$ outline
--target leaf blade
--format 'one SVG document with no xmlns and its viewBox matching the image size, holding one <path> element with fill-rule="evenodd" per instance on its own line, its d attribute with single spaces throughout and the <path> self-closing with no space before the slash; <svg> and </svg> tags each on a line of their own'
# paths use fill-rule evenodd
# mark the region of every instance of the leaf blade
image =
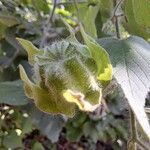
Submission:
<svg viewBox="0 0 150 150">
<path fill-rule="evenodd" d="M 0 103 L 5 103 L 11 105 L 24 105 L 28 103 L 28 100 L 24 93 L 23 88 L 22 82 L 19 80 L 16 81 L 8 82 L 9 81 L 5 82 L 1 82 L 0 85 Z"/>
<path fill-rule="evenodd" d="M 119 40 L 112 38 L 106 38 L 102 39 L 99 41 L 102 46 L 104 46 L 110 55 L 111 60 L 114 68 L 114 76 L 117 80 L 118 82 L 121 86 L 127 99 L 129 104 L 136 116 L 138 121 L 143 129 L 143 130 L 150 139 L 150 127 L 147 116 L 144 109 L 145 103 L 146 93 L 147 95 L 150 85 L 150 76 L 149 78 L 150 70 L 150 50 L 149 52 L 150 47 L 149 43 L 148 43 L 141 38 L 134 36 L 132 36 L 127 39 L 123 40 Z"/>
</svg>

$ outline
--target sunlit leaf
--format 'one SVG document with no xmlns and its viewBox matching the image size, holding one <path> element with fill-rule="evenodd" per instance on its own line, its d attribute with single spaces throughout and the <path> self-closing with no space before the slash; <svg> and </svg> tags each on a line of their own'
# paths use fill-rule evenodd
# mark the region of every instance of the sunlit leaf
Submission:
<svg viewBox="0 0 150 150">
<path fill-rule="evenodd" d="M 108 38 L 100 39 L 99 42 L 107 51 L 110 55 L 110 58 L 112 62 L 114 69 L 114 76 L 117 80 L 118 82 L 121 86 L 124 92 L 129 104 L 131 108 L 135 114 L 139 123 L 145 132 L 145 133 L 150 139 L 150 127 L 147 116 L 144 109 L 145 103 L 145 99 L 150 87 L 150 47 L 149 43 L 145 41 L 141 38 L 133 36 L 132 36 L 127 39 L 123 40 L 119 40 L 112 38 Z"/>
<path fill-rule="evenodd" d="M 96 38 L 97 36 L 97 32 L 95 24 L 95 20 L 99 10 L 99 5 L 95 5 L 97 6 L 89 6 L 81 8 L 81 11 L 79 8 L 79 13 L 83 15 L 80 15 L 84 17 L 82 18 L 80 18 L 82 23 L 83 23 L 85 31 L 91 36 Z"/>
</svg>

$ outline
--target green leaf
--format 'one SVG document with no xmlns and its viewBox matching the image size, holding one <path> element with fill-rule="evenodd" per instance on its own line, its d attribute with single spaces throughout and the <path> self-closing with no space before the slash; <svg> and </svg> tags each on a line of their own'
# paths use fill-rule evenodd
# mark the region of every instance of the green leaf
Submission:
<svg viewBox="0 0 150 150">
<path fill-rule="evenodd" d="M 146 0 L 140 1 L 142 0 L 126 0 L 124 3 L 124 7 L 123 11 L 124 10 L 127 21 L 123 23 L 124 26 L 129 33 L 130 33 L 144 37 L 146 39 L 150 37 L 150 20 L 147 18 L 150 18 L 150 11 L 149 13 L 150 9 L 150 4 L 147 3 L 150 3 L 150 2 Z"/>
<path fill-rule="evenodd" d="M 29 98 L 33 99 L 36 105 L 40 110 L 48 113 L 57 114 L 65 114 L 71 117 L 74 116 L 75 110 L 75 105 L 71 103 L 69 103 L 65 100 L 63 99 L 57 103 L 55 97 L 51 94 L 49 94 L 49 92 L 46 88 L 42 88 L 39 86 L 30 81 L 23 67 L 20 65 L 19 67 L 21 79 L 22 79 L 24 83 L 24 87 L 25 93 Z"/>
<path fill-rule="evenodd" d="M 0 16 L 0 24 L 2 24 L 6 26 L 6 27 L 10 27 L 15 25 L 19 23 L 20 22 L 16 19 L 17 18 L 9 14 L 5 13 L 1 13 Z"/>
<path fill-rule="evenodd" d="M 25 50 L 27 51 L 28 55 L 28 60 L 30 64 L 33 64 L 34 62 L 35 55 L 41 53 L 41 51 L 37 48 L 29 41 L 24 39 L 18 38 L 16 38 Z"/>
<path fill-rule="evenodd" d="M 30 117 L 26 118 L 23 118 L 22 123 L 22 134 L 21 132 L 22 135 L 28 133 L 32 131 L 32 121 Z"/>
<path fill-rule="evenodd" d="M 78 3 L 78 7 L 79 19 L 81 23 L 82 21 L 85 30 L 87 34 L 88 33 L 91 36 L 95 38 L 97 37 L 97 31 L 95 23 L 96 19 L 97 15 L 98 17 L 99 8 L 100 10 L 99 1 L 93 2 L 94 3 L 92 6 L 91 2 L 92 3 L 91 1 L 87 1 L 87 3 Z M 67 10 L 72 13 L 75 14 L 76 14 L 76 12 L 75 8 L 72 4 L 68 4 L 65 6 L 65 10 Z"/>
<path fill-rule="evenodd" d="M 72 142 L 78 141 L 80 138 L 82 134 L 82 130 L 79 128 L 75 128 L 71 127 L 69 128 L 68 126 L 67 131 L 67 139 Z"/>
<path fill-rule="evenodd" d="M 44 148 L 40 142 L 36 142 L 36 144 L 35 142 L 32 148 L 32 150 L 44 150 Z"/>
<path fill-rule="evenodd" d="M 75 32 L 73 28 L 62 18 L 61 19 L 62 21 L 65 25 L 69 31 L 70 32 L 70 36 L 66 39 L 69 41 L 79 43 L 75 36 Z"/>
<path fill-rule="evenodd" d="M 86 136 L 91 137 L 92 140 L 96 143 L 98 139 L 98 135 L 99 137 L 98 132 L 98 131 L 95 126 L 94 122 L 86 122 L 83 126 L 83 132 L 85 135 Z"/>
<path fill-rule="evenodd" d="M 1 23 L 0 24 L 0 40 L 4 38 L 5 36 L 5 31 L 7 27 Z"/>
<path fill-rule="evenodd" d="M 111 0 L 100 0 L 99 3 L 100 7 L 99 5 L 100 9 L 100 11 L 103 23 L 104 22 L 105 23 L 111 16 L 111 15 L 113 8 L 113 1 Z"/>
<path fill-rule="evenodd" d="M 133 141 L 129 141 L 128 150 L 135 150 L 135 146 L 136 148 L 137 146 L 136 142 Z"/>
<path fill-rule="evenodd" d="M 150 1 L 146 0 L 141 0 L 143 1 L 139 0 L 132 0 L 133 8 L 133 10 L 136 22 L 140 25 L 149 27 L 150 29 Z"/>
<path fill-rule="evenodd" d="M 44 13 L 48 13 L 50 9 L 46 0 L 32 0 L 32 3 L 35 8 L 39 11 L 43 11 Z"/>
<path fill-rule="evenodd" d="M 19 137 L 15 131 L 10 131 L 12 132 L 8 133 L 8 135 L 4 136 L 3 142 L 3 146 L 4 144 L 6 148 L 7 147 L 8 149 L 12 148 L 11 149 L 19 148 L 17 147 L 22 147 L 22 140 L 20 136 Z"/>
<path fill-rule="evenodd" d="M 27 110 L 27 112 L 30 116 L 34 125 L 40 130 L 42 134 L 46 135 L 48 138 L 49 139 L 50 139 L 52 143 L 57 142 L 61 131 L 62 131 L 62 129 L 66 120 L 66 117 L 64 120 L 62 116 L 58 115 L 56 116 L 48 114 L 45 113 L 36 108 L 36 106 L 32 103 L 29 104 L 23 107 L 26 112 Z"/>
<path fill-rule="evenodd" d="M 146 135 L 150 138 L 150 127 L 147 116 L 144 109 L 145 103 L 145 99 L 149 89 L 150 85 L 150 47 L 149 43 L 145 41 L 141 38 L 134 36 L 132 36 L 127 39 L 123 40 L 120 40 L 112 38 L 107 38 L 99 39 L 99 43 L 106 49 L 110 56 L 114 69 L 114 76 L 117 80 L 118 82 L 121 86 L 124 92 L 129 104 L 131 108 L 135 114 L 139 123 L 143 129 Z"/>
<path fill-rule="evenodd" d="M 106 130 L 107 133 L 110 137 L 112 141 L 115 141 L 117 137 L 115 129 L 111 128 L 113 127 L 108 127 L 107 132 Z"/>
<path fill-rule="evenodd" d="M 82 8 L 84 9 L 79 10 L 80 15 L 82 12 L 83 16 L 84 17 L 80 18 L 80 19 L 84 26 L 85 31 L 91 36 L 96 38 L 97 36 L 97 32 L 95 24 L 95 20 L 99 10 L 99 6 L 97 5 L 95 6 L 89 6 Z"/>
<path fill-rule="evenodd" d="M 85 122 L 83 126 L 83 132 L 85 136 L 89 136 L 91 133 L 91 127 L 94 128 L 92 126 L 94 125 L 90 122 Z"/>
<path fill-rule="evenodd" d="M 85 114 L 86 113 L 81 112 L 83 113 L 77 114 L 78 115 L 74 118 L 73 122 L 72 122 L 74 127 L 78 127 L 82 126 L 85 121 L 86 121 L 87 117 Z"/>
<path fill-rule="evenodd" d="M 21 56 L 25 55 L 26 57 L 26 51 L 24 51 L 24 48 L 20 45 L 16 39 L 16 28 L 14 27 L 12 28 L 7 28 L 5 32 L 5 38 L 6 42 L 11 46 L 8 46 L 5 48 L 8 52 L 9 53 L 10 50 L 9 49 L 13 50 L 14 48 L 14 53 L 16 53 L 16 49 L 18 51 L 18 55 L 23 55 Z M 11 55 L 10 57 L 12 57 L 12 55 L 13 54 L 8 54 Z"/>
<path fill-rule="evenodd" d="M 110 81 L 112 78 L 112 66 L 110 61 L 109 56 L 103 47 L 100 46 L 95 40 L 85 33 L 83 28 L 84 27 L 80 26 L 81 30 L 81 33 L 87 46 L 88 46 L 91 56 L 92 56 L 96 63 L 98 68 L 97 77 L 100 81 Z"/>
<path fill-rule="evenodd" d="M 3 103 L 11 105 L 24 105 L 28 103 L 28 98 L 26 97 L 24 93 L 23 86 L 22 82 L 19 79 L 18 81 L 6 82 L 0 82 L 0 103 Z"/>
</svg>

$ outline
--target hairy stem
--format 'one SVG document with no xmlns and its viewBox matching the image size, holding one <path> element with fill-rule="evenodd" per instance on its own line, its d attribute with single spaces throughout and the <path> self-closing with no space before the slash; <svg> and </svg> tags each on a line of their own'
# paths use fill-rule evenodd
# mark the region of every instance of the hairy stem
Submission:
<svg viewBox="0 0 150 150">
<path fill-rule="evenodd" d="M 146 113 L 150 114 L 150 108 L 145 108 Z"/>
<path fill-rule="evenodd" d="M 117 38 L 120 39 L 121 38 L 120 33 L 119 23 L 118 18 L 116 14 L 116 12 L 118 8 L 121 3 L 122 0 L 117 4 L 117 0 L 113 0 L 114 12 L 113 19 L 115 24 L 116 34 Z"/>
<path fill-rule="evenodd" d="M 138 139 L 136 139 L 136 143 L 142 148 L 145 150 L 149 150 L 149 148 L 143 143 Z"/>
<path fill-rule="evenodd" d="M 130 120 L 131 134 L 131 143 L 132 141 L 134 145 L 132 146 L 134 146 L 133 149 L 133 150 L 137 150 L 137 145 L 138 145 L 145 150 L 149 150 L 149 149 L 143 142 L 139 140 L 138 136 L 137 129 L 136 119 L 134 114 L 132 110 L 130 108 Z"/>
<path fill-rule="evenodd" d="M 52 21 L 53 23 L 53 18 L 55 10 L 57 6 L 57 0 L 54 0 L 52 11 L 50 11 L 49 16 L 47 19 L 45 25 L 44 23 L 43 32 L 43 37 L 41 41 L 40 48 L 43 48 L 46 42 L 47 37 L 49 29 L 51 26 Z"/>
<path fill-rule="evenodd" d="M 53 20 L 54 13 L 57 5 L 57 0 L 54 0 L 53 8 L 49 18 L 48 21 L 48 22 L 52 22 Z"/>
<path fill-rule="evenodd" d="M 131 111 L 131 107 L 129 113 L 130 111 L 130 120 L 131 134 L 131 140 L 133 143 L 133 150 L 136 150 L 137 145 L 136 147 L 137 133 L 137 129 L 135 116 L 132 110 Z"/>
</svg>

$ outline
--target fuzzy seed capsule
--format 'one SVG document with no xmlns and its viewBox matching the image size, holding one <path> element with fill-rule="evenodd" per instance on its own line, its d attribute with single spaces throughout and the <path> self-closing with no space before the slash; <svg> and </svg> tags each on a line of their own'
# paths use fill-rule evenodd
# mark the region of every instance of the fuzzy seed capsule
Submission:
<svg viewBox="0 0 150 150">
<path fill-rule="evenodd" d="M 77 42 L 73 42 L 65 40 L 53 43 L 52 45 L 47 46 L 42 50 L 37 49 L 32 43 L 26 40 L 22 39 L 18 39 L 19 43 L 25 48 L 28 54 L 28 58 L 29 62 L 33 67 L 34 74 L 33 77 L 33 82 L 29 80 L 23 67 L 20 65 L 20 76 L 24 83 L 24 89 L 27 96 L 31 99 L 33 99 L 37 107 L 41 110 L 47 113 L 56 114 L 63 114 L 72 117 L 74 116 L 77 106 L 80 110 L 85 111 L 94 111 L 99 105 L 101 101 L 101 90 L 100 83 L 98 80 L 98 73 L 101 71 L 104 77 L 105 73 L 107 78 L 102 78 L 102 79 L 106 80 L 110 78 L 107 74 L 111 74 L 108 68 L 98 68 L 97 61 L 92 56 L 90 51 L 92 47 L 81 44 Z M 106 56 L 104 50 L 98 54 L 103 54 L 103 58 L 107 59 L 107 53 Z"/>
</svg>

